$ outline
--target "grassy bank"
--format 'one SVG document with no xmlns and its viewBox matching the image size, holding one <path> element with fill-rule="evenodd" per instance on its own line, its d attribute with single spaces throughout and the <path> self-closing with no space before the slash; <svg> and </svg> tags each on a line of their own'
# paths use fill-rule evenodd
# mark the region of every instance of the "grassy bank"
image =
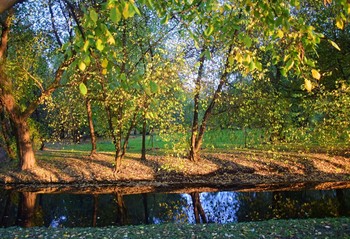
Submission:
<svg viewBox="0 0 350 239">
<path fill-rule="evenodd" d="M 199 225 L 177 224 L 149 225 L 97 228 L 24 228 L 26 229 L 16 227 L 8 228 L 0 228 L 0 236 L 2 239 L 39 238 L 48 238 L 52 239 L 57 238 L 101 238 L 105 239 L 112 238 L 304 238 L 350 238 L 350 218 L 341 218 L 335 219 L 318 219 L 296 220 L 272 220 L 268 221 L 243 223 L 220 225 L 216 224 L 204 224 Z"/>
</svg>

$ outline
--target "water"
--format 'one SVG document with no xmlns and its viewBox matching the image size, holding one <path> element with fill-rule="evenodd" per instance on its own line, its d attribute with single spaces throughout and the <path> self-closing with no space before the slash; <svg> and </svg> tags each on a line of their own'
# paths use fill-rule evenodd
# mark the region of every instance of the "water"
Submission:
<svg viewBox="0 0 350 239">
<path fill-rule="evenodd" d="M 18 225 L 25 227 L 39 226 L 52 227 L 95 227 L 168 223 L 221 223 L 296 218 L 317 218 L 350 216 L 350 189 L 325 190 L 260 192 L 237 192 L 233 191 L 192 193 L 153 193 L 124 195 L 120 193 L 92 194 L 58 193 L 19 192 L 14 190 L 11 191 L 0 189 L 0 227 L 6 227 Z"/>
</svg>

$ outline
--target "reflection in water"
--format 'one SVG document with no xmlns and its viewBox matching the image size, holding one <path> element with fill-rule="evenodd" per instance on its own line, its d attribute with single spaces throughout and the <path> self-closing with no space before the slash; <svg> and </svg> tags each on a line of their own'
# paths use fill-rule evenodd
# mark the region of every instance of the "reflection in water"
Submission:
<svg viewBox="0 0 350 239">
<path fill-rule="evenodd" d="M 25 227 L 39 226 L 54 227 L 85 227 L 90 226 L 94 227 L 145 224 L 152 224 L 172 222 L 179 223 L 221 223 L 290 218 L 310 218 L 331 217 L 350 216 L 350 189 L 341 190 L 315 191 L 256 192 L 220 192 L 180 194 L 154 193 L 146 194 L 124 195 L 120 193 L 108 194 L 43 194 L 32 192 L 19 192 L 0 189 L 0 227 L 7 227 L 17 225 Z"/>
</svg>

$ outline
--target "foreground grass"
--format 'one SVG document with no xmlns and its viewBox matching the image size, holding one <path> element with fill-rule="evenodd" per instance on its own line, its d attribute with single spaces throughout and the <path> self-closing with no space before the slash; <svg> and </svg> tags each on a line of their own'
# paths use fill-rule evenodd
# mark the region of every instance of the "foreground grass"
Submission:
<svg viewBox="0 0 350 239">
<path fill-rule="evenodd" d="M 258 222 L 254 222 L 230 224 L 221 225 L 215 224 L 204 224 L 198 225 L 178 224 L 147 225 L 133 226 L 96 228 L 60 228 L 56 229 L 52 228 L 20 228 L 16 227 L 8 228 L 0 228 L 0 236 L 2 239 L 27 238 L 101 238 L 105 239 L 112 238 L 296 238 L 350 238 L 350 218 L 329 218 L 325 219 L 289 220 L 274 220 Z"/>
</svg>

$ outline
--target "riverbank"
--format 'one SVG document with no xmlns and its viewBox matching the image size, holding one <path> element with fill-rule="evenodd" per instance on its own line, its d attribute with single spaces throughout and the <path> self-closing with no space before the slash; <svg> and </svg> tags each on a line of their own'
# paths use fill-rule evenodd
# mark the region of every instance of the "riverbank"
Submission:
<svg viewBox="0 0 350 239">
<path fill-rule="evenodd" d="M 328 218 L 326 219 L 286 220 L 274 220 L 258 222 L 254 222 L 230 224 L 202 224 L 198 225 L 180 224 L 145 225 L 117 227 L 95 228 L 45 228 L 41 227 L 27 228 L 11 227 L 13 228 L 0 228 L 0 235 L 2 239 L 40 238 L 44 239 L 48 238 L 52 239 L 65 238 L 99 238 L 103 239 L 116 238 L 127 238 L 131 239 L 148 238 L 234 238 L 266 238 L 283 239 L 292 238 L 294 239 L 301 238 L 305 239 L 310 238 L 350 238 L 350 218 Z"/>
<path fill-rule="evenodd" d="M 162 155 L 148 155 L 146 161 L 140 160 L 140 154 L 128 154 L 122 164 L 121 173 L 113 174 L 114 157 L 112 153 L 100 153 L 90 157 L 84 152 L 75 152 L 49 149 L 45 151 L 37 153 L 37 167 L 31 170 L 21 171 L 16 169 L 15 163 L 2 163 L 0 167 L 0 183 L 8 186 L 21 184 L 39 186 L 62 184 L 68 185 L 77 184 L 81 186 L 102 185 L 111 185 L 127 187 L 140 187 L 168 188 L 181 186 L 186 187 L 194 187 L 203 186 L 221 188 L 229 187 L 248 188 L 257 185 L 263 185 L 261 190 L 267 190 L 268 186 L 288 184 L 311 184 L 319 189 L 342 188 L 350 186 L 350 158 L 342 156 L 313 153 L 303 153 L 299 152 L 293 153 L 262 151 L 243 151 L 203 152 L 201 162 L 192 162 L 187 159 Z"/>
</svg>

